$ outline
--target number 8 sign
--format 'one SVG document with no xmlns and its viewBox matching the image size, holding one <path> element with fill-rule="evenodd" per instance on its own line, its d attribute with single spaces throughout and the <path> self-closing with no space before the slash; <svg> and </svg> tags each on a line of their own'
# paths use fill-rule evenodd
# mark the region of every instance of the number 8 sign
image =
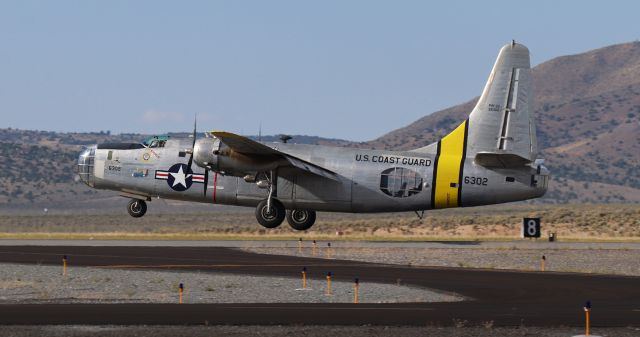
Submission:
<svg viewBox="0 0 640 337">
<path fill-rule="evenodd" d="M 525 238 L 537 238 L 541 237 L 541 231 L 540 218 L 524 218 L 523 220 L 522 233 L 522 237 Z"/>
</svg>

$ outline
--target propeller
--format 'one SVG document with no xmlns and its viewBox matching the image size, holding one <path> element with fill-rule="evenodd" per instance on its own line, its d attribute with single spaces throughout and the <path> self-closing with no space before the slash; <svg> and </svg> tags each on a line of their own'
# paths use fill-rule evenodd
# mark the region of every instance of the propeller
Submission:
<svg viewBox="0 0 640 337">
<path fill-rule="evenodd" d="M 188 152 L 190 152 L 190 156 L 187 167 L 190 171 L 193 163 L 193 159 L 195 147 L 196 139 L 197 120 L 194 116 L 194 127 L 192 136 L 193 140 L 191 150 Z"/>
<path fill-rule="evenodd" d="M 197 129 L 197 117 L 194 117 L 194 126 L 192 136 L 193 140 L 191 149 L 186 152 L 190 152 L 190 158 L 189 158 L 187 166 L 188 166 L 188 171 L 193 172 L 192 167 L 195 148 Z M 208 169 L 205 168 L 205 173 L 204 171 L 205 177 L 203 187 L 203 193 L 206 198 L 207 191 L 208 179 Z"/>
</svg>

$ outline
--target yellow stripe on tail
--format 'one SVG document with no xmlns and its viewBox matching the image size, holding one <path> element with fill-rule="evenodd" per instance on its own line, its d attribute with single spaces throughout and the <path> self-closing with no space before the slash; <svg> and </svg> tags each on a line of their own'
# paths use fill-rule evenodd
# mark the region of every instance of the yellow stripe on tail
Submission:
<svg viewBox="0 0 640 337">
<path fill-rule="evenodd" d="M 461 206 L 461 187 L 462 173 L 466 151 L 466 142 L 468 126 L 468 121 L 467 119 L 452 132 L 443 138 L 438 144 L 438 154 L 434 169 L 434 174 L 432 198 L 432 208 L 442 208 L 457 207 Z"/>
</svg>

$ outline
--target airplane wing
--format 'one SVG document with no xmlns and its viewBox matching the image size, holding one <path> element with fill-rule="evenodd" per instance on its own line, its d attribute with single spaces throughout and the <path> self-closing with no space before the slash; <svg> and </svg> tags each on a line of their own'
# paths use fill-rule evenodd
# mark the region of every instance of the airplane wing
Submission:
<svg viewBox="0 0 640 337">
<path fill-rule="evenodd" d="M 264 156 L 269 156 L 269 155 L 286 159 L 292 167 L 320 176 L 334 180 L 339 180 L 336 173 L 327 169 L 286 153 L 282 152 L 263 144 L 233 133 L 221 131 L 213 131 L 209 133 L 216 137 L 234 151 L 240 153 L 247 155 Z"/>
<path fill-rule="evenodd" d="M 252 140 L 246 137 L 241 136 L 233 133 L 221 131 L 213 131 L 209 133 L 221 140 L 222 142 L 235 151 L 243 154 L 252 155 L 279 155 L 283 153 L 265 145 L 261 143 Z"/>
</svg>

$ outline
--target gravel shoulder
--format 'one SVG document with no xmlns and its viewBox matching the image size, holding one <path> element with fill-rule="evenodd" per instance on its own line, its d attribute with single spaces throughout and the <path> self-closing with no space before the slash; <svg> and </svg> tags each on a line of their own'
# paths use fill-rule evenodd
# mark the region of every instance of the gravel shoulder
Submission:
<svg viewBox="0 0 640 337">
<path fill-rule="evenodd" d="M 179 301 L 178 285 L 184 283 L 183 302 L 188 303 L 346 303 L 353 301 L 354 293 L 353 283 L 331 281 L 332 295 L 326 296 L 326 280 L 308 279 L 307 290 L 302 290 L 302 278 L 251 276 L 224 273 L 172 272 L 145 270 L 107 269 L 88 267 L 77 267 L 69 268 L 67 275 L 63 276 L 61 267 L 40 265 L 0 264 L 0 303 L 8 304 L 23 303 L 175 303 Z M 359 301 L 363 303 L 436 302 L 460 301 L 464 298 L 425 289 L 392 284 L 366 283 L 360 285 Z"/>
<path fill-rule="evenodd" d="M 475 268 L 522 270 L 527 271 L 541 270 L 543 255 L 545 271 L 609 274 L 640 276 L 640 249 L 633 247 L 611 248 L 605 245 L 583 244 L 574 243 L 565 247 L 546 245 L 535 246 L 528 244 L 504 244 L 492 246 L 478 245 L 469 245 L 450 248 L 432 247 L 394 245 L 389 247 L 383 245 L 373 246 L 352 245 L 347 242 L 333 242 L 331 248 L 327 248 L 327 243 L 318 242 L 316 250 L 306 244 L 302 250 L 287 244 L 274 244 L 269 247 L 242 247 L 243 250 L 258 253 L 330 258 L 401 265 Z"/>
</svg>

